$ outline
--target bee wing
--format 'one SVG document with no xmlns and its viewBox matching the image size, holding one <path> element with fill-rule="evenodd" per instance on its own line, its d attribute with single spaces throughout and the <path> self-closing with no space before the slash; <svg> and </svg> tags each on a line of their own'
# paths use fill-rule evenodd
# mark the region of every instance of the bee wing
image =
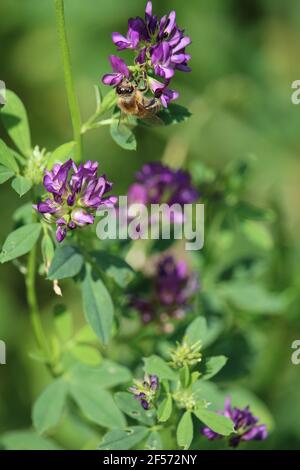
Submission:
<svg viewBox="0 0 300 470">
<path fill-rule="evenodd" d="M 151 114 L 151 115 L 140 118 L 139 121 L 140 123 L 146 126 L 165 126 L 165 124 L 163 120 L 158 116 L 155 114 Z"/>
</svg>

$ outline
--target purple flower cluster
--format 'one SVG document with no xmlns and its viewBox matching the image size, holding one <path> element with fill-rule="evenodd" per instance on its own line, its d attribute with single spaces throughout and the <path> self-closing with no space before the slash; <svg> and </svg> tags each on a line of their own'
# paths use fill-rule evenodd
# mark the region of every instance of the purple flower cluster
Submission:
<svg viewBox="0 0 300 470">
<path fill-rule="evenodd" d="M 163 257 L 158 263 L 155 275 L 151 281 L 150 295 L 148 299 L 142 299 L 136 296 L 133 297 L 130 305 L 140 312 L 144 323 L 148 323 L 158 317 L 160 321 L 164 321 L 170 317 L 179 319 L 183 317 L 190 304 L 192 298 L 199 287 L 198 278 L 195 273 L 190 273 L 185 260 L 176 261 L 172 256 L 168 255 Z"/>
<path fill-rule="evenodd" d="M 198 191 L 193 187 L 190 174 L 187 172 L 179 169 L 175 170 L 158 162 L 152 162 L 144 165 L 135 175 L 136 182 L 129 187 L 128 194 L 128 201 L 129 205 L 136 203 L 145 204 L 158 204 L 165 203 L 169 205 L 178 204 L 183 207 L 184 204 L 190 204 L 196 201 L 199 197 Z"/>
<path fill-rule="evenodd" d="M 191 58 L 190 54 L 186 53 L 186 48 L 191 42 L 190 37 L 185 35 L 184 31 L 177 26 L 176 21 L 176 12 L 172 11 L 169 15 L 165 15 L 161 19 L 154 15 L 152 9 L 152 2 L 148 1 L 146 7 L 144 20 L 140 17 L 132 18 L 128 19 L 128 31 L 125 37 L 116 31 L 112 35 L 112 39 L 119 51 L 129 49 L 135 52 L 135 65 L 129 69 L 123 60 L 115 56 L 110 57 L 113 73 L 104 76 L 103 81 L 106 85 L 117 86 L 124 78 L 128 79 L 133 78 L 138 82 L 146 79 L 148 87 L 151 90 L 155 97 L 160 99 L 163 106 L 167 107 L 170 101 L 177 99 L 179 95 L 176 91 L 169 89 L 170 82 L 176 70 L 186 72 L 190 71 L 188 64 Z"/>
<path fill-rule="evenodd" d="M 254 417 L 248 407 L 241 409 L 234 407 L 233 409 L 231 406 L 231 402 L 230 398 L 226 398 L 224 410 L 220 411 L 219 413 L 225 416 L 233 421 L 236 434 L 229 438 L 229 443 L 231 447 L 237 447 L 241 441 L 262 440 L 267 439 L 267 430 L 265 424 L 258 424 L 259 420 L 258 418 Z M 213 431 L 209 427 L 205 427 L 202 432 L 208 439 L 213 440 L 223 437 L 223 436 Z"/>
<path fill-rule="evenodd" d="M 151 375 L 145 374 L 144 379 L 142 380 L 134 380 L 134 385 L 128 389 L 129 391 L 134 394 L 134 398 L 139 401 L 144 410 L 148 410 L 151 406 L 156 396 L 156 393 L 159 387 L 159 381 L 157 375 Z"/>
<path fill-rule="evenodd" d="M 108 181 L 105 175 L 97 177 L 98 166 L 98 162 L 87 161 L 86 163 L 76 166 L 73 160 L 69 159 L 65 164 L 54 164 L 52 171 L 46 171 L 43 182 L 45 188 L 49 193 L 46 198 L 35 206 L 36 210 L 43 215 L 48 222 L 55 222 L 57 227 L 56 236 L 58 242 L 62 242 L 66 236 L 68 230 L 72 230 L 89 224 L 93 224 L 96 210 L 102 207 L 105 208 L 110 207 L 116 204 L 117 198 L 113 196 L 105 197 L 106 193 L 110 191 L 113 185 Z"/>
</svg>

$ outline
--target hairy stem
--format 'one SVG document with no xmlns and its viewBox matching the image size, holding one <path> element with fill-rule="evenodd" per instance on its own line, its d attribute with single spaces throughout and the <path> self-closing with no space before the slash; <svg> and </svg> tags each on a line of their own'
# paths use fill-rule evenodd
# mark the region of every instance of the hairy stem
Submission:
<svg viewBox="0 0 300 470">
<path fill-rule="evenodd" d="M 67 38 L 66 29 L 64 9 L 64 0 L 55 0 L 56 21 L 59 41 L 63 65 L 64 71 L 64 76 L 69 108 L 71 117 L 74 139 L 76 143 L 76 160 L 78 161 L 82 160 L 82 147 L 81 124 L 81 119 L 78 101 L 76 96 L 71 64 L 70 52 Z"/>
</svg>

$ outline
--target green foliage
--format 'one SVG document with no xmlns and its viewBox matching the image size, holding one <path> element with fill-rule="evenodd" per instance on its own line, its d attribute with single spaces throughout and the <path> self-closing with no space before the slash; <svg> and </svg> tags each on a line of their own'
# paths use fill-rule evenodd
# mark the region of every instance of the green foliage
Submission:
<svg viewBox="0 0 300 470">
<path fill-rule="evenodd" d="M 104 437 L 98 449 L 101 450 L 126 450 L 130 449 L 135 446 L 147 437 L 149 431 L 146 427 L 140 426 L 133 426 L 122 430 L 114 430 L 107 433 Z"/>
<path fill-rule="evenodd" d="M 117 405 L 120 409 L 122 411 L 127 415 L 136 420 L 142 423 L 142 424 L 149 425 L 153 424 L 153 419 L 150 414 L 145 411 L 137 400 L 135 400 L 132 394 L 125 392 L 119 392 L 115 394 L 115 401 Z"/>
<path fill-rule="evenodd" d="M 18 173 L 19 169 L 18 165 L 14 157 L 14 155 L 12 151 L 8 148 L 4 141 L 0 139 L 0 164 L 4 166 L 6 168 L 10 170 L 14 173 Z"/>
<path fill-rule="evenodd" d="M 32 185 L 32 184 L 26 177 L 19 175 L 13 179 L 13 180 L 11 184 L 12 188 L 17 192 L 20 197 L 21 197 L 25 194 L 31 189 Z"/>
<path fill-rule="evenodd" d="M 99 425 L 110 429 L 123 427 L 127 424 L 123 415 L 115 403 L 111 395 L 108 391 L 101 389 L 96 385 L 91 383 L 85 383 L 81 381 L 72 381 L 70 383 L 70 393 L 84 415 L 91 421 Z"/>
<path fill-rule="evenodd" d="M 84 263 L 84 259 L 78 248 L 70 245 L 65 245 L 67 246 L 58 247 L 55 251 L 52 263 L 49 269 L 48 276 L 50 280 L 58 279 L 58 280 L 76 276 L 82 268 Z"/>
<path fill-rule="evenodd" d="M 38 398 L 33 407 L 32 416 L 33 424 L 36 430 L 41 434 L 57 426 L 61 418 L 64 408 L 68 390 L 68 383 L 62 379 L 56 379 L 49 385 L 47 387 Z"/>
<path fill-rule="evenodd" d="M 144 368 L 146 373 L 156 375 L 162 380 L 166 379 L 167 380 L 175 380 L 177 379 L 177 375 L 169 366 L 163 359 L 156 355 L 153 355 L 147 358 L 144 358 L 145 367 Z"/>
<path fill-rule="evenodd" d="M 178 445 L 184 449 L 185 450 L 189 449 L 190 446 L 193 439 L 193 425 L 191 413 L 190 411 L 186 411 L 182 416 L 179 422 L 176 433 Z"/>
<path fill-rule="evenodd" d="M 162 400 L 162 401 L 159 405 L 157 412 L 157 416 L 159 421 L 162 422 L 167 422 L 170 417 L 172 413 L 173 404 L 172 397 L 169 393 L 166 398 Z"/>
<path fill-rule="evenodd" d="M 76 143 L 72 141 L 64 144 L 63 144 L 55 149 L 51 154 L 47 161 L 47 167 L 48 169 L 52 169 L 53 165 L 58 162 L 63 163 L 69 158 L 73 155 L 75 149 Z"/>
<path fill-rule="evenodd" d="M 210 357 L 205 360 L 204 367 L 204 372 L 201 378 L 207 380 L 208 380 L 216 375 L 226 364 L 228 359 L 224 356 L 217 356 L 213 357 Z"/>
<path fill-rule="evenodd" d="M 233 421 L 228 418 L 224 416 L 208 410 L 202 407 L 198 407 L 193 411 L 196 417 L 203 423 L 210 428 L 215 432 L 221 434 L 219 435 L 227 436 L 234 432 Z"/>
<path fill-rule="evenodd" d="M 35 433 L 34 431 L 29 430 L 27 431 L 18 431 L 8 432 L 2 435 L 0 441 L 2 443 L 6 450 L 60 450 L 60 447 L 52 441 Z"/>
<path fill-rule="evenodd" d="M 191 117 L 191 113 L 188 109 L 181 105 L 175 104 L 170 104 L 168 108 L 163 110 L 158 113 L 159 118 L 163 121 L 165 125 L 171 125 L 178 124 L 184 122 L 190 117 Z"/>
<path fill-rule="evenodd" d="M 10 169 L 2 165 L 0 165 L 0 184 L 2 184 L 12 177 L 14 174 L 14 172 Z"/>
<path fill-rule="evenodd" d="M 128 126 L 121 120 L 120 111 L 117 110 L 114 114 L 112 120 L 110 128 L 110 133 L 113 140 L 123 149 L 128 150 L 135 151 L 137 148 L 137 144 L 136 139 L 134 134 Z"/>
<path fill-rule="evenodd" d="M 19 257 L 29 252 L 38 240 L 42 228 L 40 223 L 32 223 L 19 228 L 9 234 L 4 243 L 0 256 L 0 262 L 4 263 Z"/>
<path fill-rule="evenodd" d="M 102 251 L 93 251 L 91 254 L 92 259 L 96 262 L 98 267 L 105 273 L 105 275 L 113 279 L 114 281 L 119 287 L 124 288 L 133 280 L 134 276 L 134 272 L 132 268 L 121 258 L 105 251 L 101 250 Z"/>
<path fill-rule="evenodd" d="M 1 118 L 4 125 L 8 133 L 12 140 L 15 144 L 18 149 L 26 155 L 28 154 L 31 148 L 31 140 L 29 127 L 27 115 L 25 108 L 22 102 L 14 92 L 7 90 L 6 95 L 6 104 L 1 112 Z"/>
<path fill-rule="evenodd" d="M 86 319 L 102 343 L 107 343 L 112 333 L 112 328 L 114 312 L 114 306 L 110 295 L 107 289 L 97 273 L 95 273 L 90 265 L 86 263 L 86 267 L 83 281 L 81 284 L 84 310 Z"/>
</svg>

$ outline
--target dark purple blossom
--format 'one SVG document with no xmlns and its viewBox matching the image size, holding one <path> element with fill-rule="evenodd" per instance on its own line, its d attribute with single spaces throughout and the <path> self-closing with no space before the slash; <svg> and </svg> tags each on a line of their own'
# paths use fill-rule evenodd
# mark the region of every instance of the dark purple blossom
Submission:
<svg viewBox="0 0 300 470">
<path fill-rule="evenodd" d="M 156 393 L 159 387 L 159 381 L 157 375 L 151 375 L 145 374 L 143 380 L 134 380 L 134 385 L 128 389 L 140 403 L 142 407 L 146 410 L 150 409 L 156 397 Z"/>
<path fill-rule="evenodd" d="M 232 447 L 237 447 L 241 441 L 260 440 L 266 439 L 268 435 L 265 424 L 259 424 L 259 419 L 252 414 L 248 406 L 243 409 L 240 409 L 236 407 L 232 408 L 230 398 L 226 398 L 224 410 L 219 411 L 219 413 L 225 416 L 233 421 L 234 425 L 235 434 L 229 438 L 229 445 Z M 224 437 L 223 436 L 213 431 L 209 427 L 205 427 L 202 432 L 208 439 L 213 440 Z"/>
<path fill-rule="evenodd" d="M 157 80 L 153 78 L 149 78 L 149 86 L 153 93 L 156 98 L 160 99 L 161 103 L 162 103 L 163 107 L 167 108 L 169 106 L 170 102 L 175 100 L 179 98 L 179 94 L 177 91 L 169 89 L 168 86 L 170 81 L 166 81 L 165 83 L 162 83 Z"/>
<path fill-rule="evenodd" d="M 190 306 L 192 299 L 199 287 L 198 276 L 194 273 L 189 271 L 187 264 L 184 260 L 176 261 L 173 256 L 167 255 L 160 259 L 156 267 L 155 273 L 149 280 L 149 292 L 144 295 L 144 297 L 133 295 L 129 305 L 140 312 L 143 323 L 147 324 L 157 318 L 160 322 L 172 318 L 179 319 L 183 317 Z"/>
<path fill-rule="evenodd" d="M 96 210 L 102 207 L 105 208 L 110 207 L 116 204 L 117 198 L 113 196 L 109 197 L 105 195 L 112 189 L 112 184 L 107 179 L 105 175 L 97 177 L 98 163 L 89 161 L 77 167 L 71 159 L 63 164 L 55 164 L 51 171 L 46 171 L 43 182 L 46 190 L 48 191 L 47 197 L 36 205 L 35 207 L 43 216 L 48 222 L 55 222 L 57 227 L 56 235 L 58 242 L 63 241 L 66 236 L 68 230 L 72 230 L 86 225 L 93 224 Z"/>
<path fill-rule="evenodd" d="M 145 19 L 138 17 L 129 19 L 128 24 L 128 30 L 126 36 L 114 31 L 112 35 L 112 39 L 119 51 L 126 49 L 130 49 L 135 52 L 134 65 L 132 68 L 132 75 L 136 83 L 141 83 L 146 84 L 146 90 L 152 93 L 155 97 L 159 99 L 164 107 L 168 107 L 171 101 L 176 100 L 179 96 L 178 92 L 168 88 L 170 81 L 174 75 L 176 70 L 187 72 L 191 71 L 188 64 L 191 58 L 190 54 L 186 53 L 186 47 L 190 45 L 191 41 L 190 37 L 185 35 L 185 32 L 177 26 L 176 19 L 176 13 L 174 10 L 160 19 L 153 13 L 152 2 L 148 1 L 146 6 Z M 124 64 L 121 71 L 118 64 L 113 65 L 114 74 L 108 74 L 103 77 L 103 82 L 107 85 L 116 86 L 121 82 L 124 77 L 128 78 L 128 74 L 124 73 Z M 155 77 L 161 79 L 163 83 L 159 82 Z"/>
<path fill-rule="evenodd" d="M 191 177 L 189 173 L 180 169 L 175 170 L 159 162 L 152 162 L 144 165 L 135 175 L 136 182 L 128 189 L 128 195 L 129 205 L 133 203 L 155 204 L 166 203 L 170 205 L 177 204 L 181 206 L 195 202 L 199 198 L 199 194 L 192 184 Z"/>
<path fill-rule="evenodd" d="M 112 55 L 111 55 L 109 59 L 112 67 L 113 73 L 104 75 L 104 76 L 102 80 L 104 84 L 112 86 L 116 86 L 120 84 L 125 78 L 129 79 L 131 75 L 130 71 L 127 66 L 125 62 L 120 58 L 116 56 Z"/>
</svg>

